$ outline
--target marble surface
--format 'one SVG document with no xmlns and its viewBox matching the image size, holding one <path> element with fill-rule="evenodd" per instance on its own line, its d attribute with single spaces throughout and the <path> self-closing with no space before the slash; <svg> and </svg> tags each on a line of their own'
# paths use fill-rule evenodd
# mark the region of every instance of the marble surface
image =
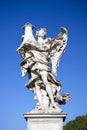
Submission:
<svg viewBox="0 0 87 130">
<path fill-rule="evenodd" d="M 24 116 L 27 122 L 27 130 L 63 130 L 63 122 L 65 119 L 67 114 L 65 113 L 61 113 L 51 114 L 47 113 L 49 114 L 35 114 L 25 113 Z"/>
</svg>

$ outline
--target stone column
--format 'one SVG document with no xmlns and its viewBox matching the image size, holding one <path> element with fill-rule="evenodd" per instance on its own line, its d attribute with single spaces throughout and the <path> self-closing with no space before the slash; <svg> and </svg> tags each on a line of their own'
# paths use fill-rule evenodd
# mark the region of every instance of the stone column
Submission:
<svg viewBox="0 0 87 130">
<path fill-rule="evenodd" d="M 45 113 L 47 114 L 35 114 L 27 113 L 25 114 L 24 115 L 24 116 L 27 122 L 27 130 L 63 130 L 63 122 L 65 119 L 67 114 L 65 113 L 61 113 L 49 114 Z"/>
</svg>

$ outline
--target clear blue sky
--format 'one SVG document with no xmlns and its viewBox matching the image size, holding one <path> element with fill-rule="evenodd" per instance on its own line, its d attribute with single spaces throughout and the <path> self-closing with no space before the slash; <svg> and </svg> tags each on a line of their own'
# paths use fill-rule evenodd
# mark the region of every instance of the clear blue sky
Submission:
<svg viewBox="0 0 87 130">
<path fill-rule="evenodd" d="M 20 45 L 20 38 L 23 33 L 23 31 L 20 26 L 24 25 L 27 21 L 35 25 L 34 34 L 37 29 L 43 27 L 47 28 L 47 37 L 55 37 L 60 31 L 60 26 L 64 26 L 68 29 L 69 33 L 69 38 L 67 47 L 66 52 L 63 56 L 61 60 L 60 65 L 58 69 L 58 79 L 61 81 L 62 85 L 62 89 L 61 94 L 67 92 L 71 93 L 72 101 L 63 106 L 61 106 L 64 112 L 66 112 L 68 115 L 65 122 L 66 123 L 71 120 L 75 119 L 75 117 L 79 115 L 83 115 L 87 113 L 87 49 L 87 1 L 85 0 L 0 0 L 0 61 L 0 116 L 0 130 L 26 130 L 26 122 L 23 116 L 24 113 L 29 111 L 33 109 L 34 108 L 36 103 L 33 98 L 34 96 L 31 91 L 27 90 L 24 84 L 28 81 L 27 77 L 23 78 L 21 76 L 20 63 L 22 60 L 18 54 L 16 52 L 17 47 Z"/>
</svg>

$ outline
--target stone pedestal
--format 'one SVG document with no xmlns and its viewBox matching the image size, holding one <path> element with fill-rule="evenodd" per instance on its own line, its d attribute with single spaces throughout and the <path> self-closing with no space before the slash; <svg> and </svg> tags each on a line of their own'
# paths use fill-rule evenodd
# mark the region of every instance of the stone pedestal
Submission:
<svg viewBox="0 0 87 130">
<path fill-rule="evenodd" d="M 27 130 L 63 130 L 63 122 L 65 119 L 67 114 L 66 113 L 62 113 L 50 114 L 33 114 L 27 113 L 25 114 L 24 115 L 24 116 L 27 122 Z"/>
</svg>

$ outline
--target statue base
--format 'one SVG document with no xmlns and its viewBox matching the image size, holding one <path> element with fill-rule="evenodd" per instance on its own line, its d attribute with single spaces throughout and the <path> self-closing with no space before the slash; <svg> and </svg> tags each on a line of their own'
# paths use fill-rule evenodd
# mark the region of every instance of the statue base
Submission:
<svg viewBox="0 0 87 130">
<path fill-rule="evenodd" d="M 37 113 L 38 114 L 34 113 L 36 114 L 32 113 L 33 114 L 29 113 L 25 113 L 27 114 L 24 114 L 24 118 L 26 119 L 27 123 L 27 130 L 63 130 L 63 122 L 65 119 L 67 114 L 65 113 L 54 113 L 48 114 L 50 113 L 46 114 L 48 113 L 41 114 Z"/>
</svg>

